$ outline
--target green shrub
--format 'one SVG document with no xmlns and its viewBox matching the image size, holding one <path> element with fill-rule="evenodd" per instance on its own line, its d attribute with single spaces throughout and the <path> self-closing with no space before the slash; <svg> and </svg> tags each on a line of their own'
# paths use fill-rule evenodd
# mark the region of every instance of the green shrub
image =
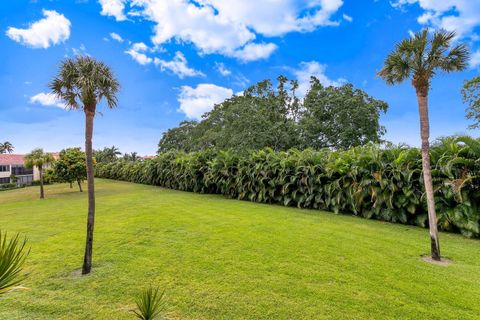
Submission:
<svg viewBox="0 0 480 320">
<path fill-rule="evenodd" d="M 427 212 L 422 180 L 421 156 L 419 149 L 402 146 L 389 146 L 382 148 L 376 145 L 368 145 L 344 151 L 314 151 L 309 149 L 300 151 L 294 149 L 284 152 L 275 152 L 270 149 L 249 152 L 245 156 L 228 151 L 206 151 L 189 153 L 177 152 L 166 152 L 153 159 L 142 162 L 118 162 L 96 165 L 96 175 L 100 177 L 161 186 L 173 189 L 203 193 L 218 193 L 235 199 L 333 211 L 337 213 L 348 213 L 366 218 L 422 226 L 427 226 Z M 434 144 L 431 151 L 432 171 L 440 229 L 455 232 L 460 232 L 468 237 L 480 237 L 480 211 L 480 140 L 463 138 L 444 138 Z"/>
<path fill-rule="evenodd" d="M 149 320 L 158 319 L 161 315 L 162 311 L 164 310 L 165 306 L 163 299 L 164 297 L 165 291 L 160 292 L 158 287 L 150 287 L 144 290 L 138 297 L 136 300 L 137 310 L 132 310 L 137 318 L 143 320 Z"/>
<path fill-rule="evenodd" d="M 0 191 L 5 190 L 9 190 L 17 188 L 17 187 L 16 183 L 7 183 L 3 184 L 0 184 Z"/>
</svg>

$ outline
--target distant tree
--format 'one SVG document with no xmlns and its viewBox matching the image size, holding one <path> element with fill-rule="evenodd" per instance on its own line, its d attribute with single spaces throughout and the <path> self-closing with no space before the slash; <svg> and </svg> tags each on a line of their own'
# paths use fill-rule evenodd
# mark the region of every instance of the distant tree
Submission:
<svg viewBox="0 0 480 320">
<path fill-rule="evenodd" d="M 159 143 L 158 153 L 170 150 L 190 152 L 208 148 L 233 149 L 239 152 L 246 150 L 256 150 L 268 147 L 278 151 L 293 148 L 325 148 L 342 149 L 371 142 L 379 142 L 385 130 L 379 123 L 380 112 L 386 112 L 387 104 L 370 96 L 349 84 L 339 87 L 323 87 L 318 79 L 312 77 L 311 86 L 305 99 L 300 99 L 297 95 L 298 85 L 297 81 L 289 81 L 285 76 L 278 76 L 276 88 L 269 80 L 264 80 L 249 88 L 241 94 L 233 96 L 214 106 L 212 110 L 204 114 L 201 121 L 183 121 L 179 127 L 170 129 L 164 134 Z"/>
<path fill-rule="evenodd" d="M 77 110 L 80 109 L 85 113 L 85 144 L 88 194 L 88 211 L 86 244 L 82 274 L 86 274 L 90 273 L 92 264 L 92 254 L 95 211 L 94 177 L 93 164 L 93 152 L 92 145 L 94 118 L 98 104 L 104 98 L 109 109 L 117 107 L 117 95 L 120 85 L 110 68 L 105 64 L 90 57 L 78 56 L 76 58 L 63 61 L 57 75 L 49 85 L 54 95 L 64 101 L 68 108 Z"/>
<path fill-rule="evenodd" d="M 68 148 L 61 151 L 59 155 L 59 159 L 55 162 L 54 169 L 54 173 L 57 179 L 71 184 L 69 185 L 71 186 L 73 182 L 77 182 L 80 192 L 83 192 L 81 183 L 87 178 L 86 163 L 86 157 L 85 153 L 80 150 L 80 148 Z"/>
<path fill-rule="evenodd" d="M 106 163 L 116 161 L 121 154 L 121 153 L 118 147 L 114 146 L 110 147 L 105 147 L 102 149 L 98 150 L 94 150 L 93 153 L 97 162 L 100 163 Z"/>
<path fill-rule="evenodd" d="M 381 143 L 381 137 L 385 132 L 385 128 L 379 124 L 380 113 L 387 111 L 388 106 L 386 102 L 375 99 L 359 89 L 355 89 L 350 83 L 339 87 L 324 87 L 317 78 L 312 77 L 310 89 L 306 95 L 301 113 L 300 121 L 302 136 L 303 148 L 311 147 L 317 149 L 325 148 L 346 149 L 372 142 Z"/>
<path fill-rule="evenodd" d="M 480 75 L 470 80 L 465 81 L 464 85 L 462 89 L 463 101 L 468 105 L 466 111 L 466 115 L 467 119 L 471 119 L 475 122 L 469 126 L 472 130 L 480 127 Z"/>
<path fill-rule="evenodd" d="M 197 121 L 182 121 L 178 127 L 172 128 L 163 133 L 162 137 L 158 145 L 158 149 L 157 153 L 160 153 L 172 150 L 189 152 L 197 149 L 197 133 L 200 131 L 197 129 L 198 123 Z"/>
<path fill-rule="evenodd" d="M 25 166 L 28 168 L 32 168 L 37 167 L 39 172 L 40 188 L 40 198 L 43 199 L 44 197 L 44 182 L 43 171 L 45 166 L 50 164 L 54 162 L 54 159 L 52 155 L 44 152 L 42 148 L 37 148 L 30 153 L 25 156 Z"/>
<path fill-rule="evenodd" d="M 136 161 L 140 161 L 141 158 L 139 157 L 137 152 L 132 152 L 130 153 L 125 153 L 123 157 L 124 160 L 129 161 L 135 162 Z"/>
<path fill-rule="evenodd" d="M 437 31 L 430 36 L 429 30 L 424 30 L 411 37 L 400 42 L 385 60 L 383 68 L 378 74 L 387 84 L 394 85 L 409 79 L 416 91 L 420 118 L 421 140 L 421 147 L 424 183 L 427 199 L 431 244 L 431 251 L 432 259 L 437 260 L 441 259 L 437 227 L 437 217 L 435 207 L 434 194 L 430 167 L 429 138 L 428 95 L 432 78 L 440 71 L 451 72 L 464 70 L 468 66 L 469 52 L 465 44 L 459 44 L 452 47 L 452 41 L 455 37 L 455 32 Z"/>
<path fill-rule="evenodd" d="M 4 143 L 0 143 L 0 154 L 8 153 L 12 153 L 14 149 L 13 145 L 10 142 L 6 141 Z"/>
</svg>

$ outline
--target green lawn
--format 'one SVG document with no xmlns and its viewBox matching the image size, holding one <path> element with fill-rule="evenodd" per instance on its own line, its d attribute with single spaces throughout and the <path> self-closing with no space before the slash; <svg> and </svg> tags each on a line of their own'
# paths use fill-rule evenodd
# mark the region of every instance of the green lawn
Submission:
<svg viewBox="0 0 480 320">
<path fill-rule="evenodd" d="M 64 185 L 47 186 L 45 200 L 38 200 L 38 186 L 0 193 L 0 228 L 12 232 L 22 232 L 28 236 L 32 249 L 25 268 L 30 274 L 24 285 L 31 290 L 14 292 L 0 298 L 0 319 L 133 319 L 130 309 L 134 307 L 134 295 L 150 282 L 166 288 L 167 314 L 168 319 L 480 319 L 480 241 L 466 239 L 459 235 L 441 233 L 442 253 L 454 262 L 448 266 L 431 265 L 419 258 L 429 250 L 428 231 L 424 229 L 320 212 L 225 199 L 221 196 L 194 194 L 128 183 L 97 180 L 97 211 L 94 244 L 94 265 L 92 274 L 85 277 L 77 275 L 82 262 L 86 219 L 86 195 Z"/>
</svg>

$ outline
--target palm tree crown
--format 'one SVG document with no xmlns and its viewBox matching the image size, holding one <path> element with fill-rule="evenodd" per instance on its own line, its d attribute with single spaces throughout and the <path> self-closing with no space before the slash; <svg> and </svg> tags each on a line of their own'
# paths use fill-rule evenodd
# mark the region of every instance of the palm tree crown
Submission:
<svg viewBox="0 0 480 320">
<path fill-rule="evenodd" d="M 13 145 L 8 141 L 3 142 L 5 143 L 0 143 L 0 154 L 5 153 L 12 153 L 14 149 Z"/>
<path fill-rule="evenodd" d="M 67 59 L 62 62 L 60 69 L 57 75 L 50 84 L 50 88 L 55 95 L 66 103 L 67 108 L 74 109 L 79 109 L 82 104 L 85 111 L 95 112 L 96 106 L 104 97 L 109 108 L 114 108 L 117 104 L 116 94 L 119 90 L 120 86 L 109 67 L 105 64 L 90 57 L 79 56 L 73 59 Z"/>
<path fill-rule="evenodd" d="M 413 86 L 418 90 L 426 92 L 429 88 L 431 78 L 435 75 L 437 71 L 451 72 L 464 70 L 468 65 L 469 49 L 463 44 L 461 44 L 451 47 L 453 41 L 457 33 L 443 30 L 437 31 L 430 36 L 429 30 L 425 29 L 415 34 L 411 37 L 400 42 L 392 53 L 390 53 L 378 75 L 389 84 L 397 84 L 411 78 Z"/>
<path fill-rule="evenodd" d="M 41 167 L 48 164 L 52 163 L 54 160 L 53 156 L 49 153 L 45 153 L 42 148 L 39 148 L 35 149 L 30 153 L 25 156 L 25 163 L 26 167 L 32 168 L 34 166 Z"/>
</svg>

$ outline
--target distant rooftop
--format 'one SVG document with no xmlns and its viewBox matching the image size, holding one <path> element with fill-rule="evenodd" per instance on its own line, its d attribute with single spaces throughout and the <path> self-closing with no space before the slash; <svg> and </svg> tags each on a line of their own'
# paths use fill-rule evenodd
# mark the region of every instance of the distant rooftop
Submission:
<svg viewBox="0 0 480 320">
<path fill-rule="evenodd" d="M 8 165 L 23 164 L 24 162 L 24 155 L 18 154 L 0 154 L 0 165 L 5 165 L 10 164 Z"/>
<path fill-rule="evenodd" d="M 0 165 L 20 165 L 24 164 L 24 159 L 25 155 L 23 154 L 10 154 L 6 153 L 8 154 L 0 154 Z M 59 153 L 57 152 L 50 152 L 54 159 L 58 159 L 59 157 Z"/>
</svg>

